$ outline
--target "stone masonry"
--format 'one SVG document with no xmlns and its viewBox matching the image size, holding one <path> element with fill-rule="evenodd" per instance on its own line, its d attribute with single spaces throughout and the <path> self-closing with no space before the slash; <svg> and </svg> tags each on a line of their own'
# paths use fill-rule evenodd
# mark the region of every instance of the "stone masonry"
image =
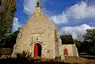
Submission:
<svg viewBox="0 0 95 64">
<path fill-rule="evenodd" d="M 16 57 L 17 52 L 18 53 L 22 53 L 23 51 L 29 53 L 31 53 L 31 57 L 34 58 L 40 57 L 46 59 L 55 59 L 57 57 L 61 57 L 64 61 L 64 56 L 63 51 L 64 47 L 68 46 L 66 47 L 70 50 L 67 50 L 71 52 L 69 52 L 70 54 L 68 55 L 74 56 L 78 56 L 77 48 L 69 48 L 73 46 L 63 45 L 61 44 L 61 40 L 60 36 L 58 32 L 57 26 L 52 22 L 45 16 L 44 15 L 41 10 L 41 5 L 40 7 L 39 1 L 36 6 L 36 9 L 32 16 L 26 23 L 19 31 L 19 33 L 17 37 L 16 44 L 14 45 L 13 54 L 12 52 L 12 57 Z M 75 50 L 77 51 L 74 51 L 74 55 L 73 53 L 73 50 Z"/>
<path fill-rule="evenodd" d="M 39 4 L 40 3 L 37 3 L 36 10 L 33 14 L 32 16 L 25 25 L 21 28 L 17 38 L 16 43 L 14 46 L 14 48 L 12 56 L 16 56 L 17 53 L 22 53 L 24 51 L 31 53 L 32 56 L 30 57 L 34 57 L 34 47 L 36 43 L 40 44 L 42 49 L 41 50 L 41 58 L 52 59 L 58 56 L 59 56 L 59 51 L 58 46 L 59 46 L 61 42 L 60 41 L 60 37 L 58 33 L 58 30 L 55 24 L 54 24 L 49 20 L 48 19 L 46 16 L 45 17 L 41 11 L 41 8 Z"/>
</svg>

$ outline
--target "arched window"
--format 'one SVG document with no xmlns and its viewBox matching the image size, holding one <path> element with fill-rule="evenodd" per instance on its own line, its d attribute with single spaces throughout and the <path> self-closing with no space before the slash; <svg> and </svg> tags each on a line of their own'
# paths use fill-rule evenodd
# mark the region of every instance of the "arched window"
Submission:
<svg viewBox="0 0 95 64">
<path fill-rule="evenodd" d="M 64 55 L 68 55 L 68 50 L 66 49 L 64 49 Z"/>
</svg>

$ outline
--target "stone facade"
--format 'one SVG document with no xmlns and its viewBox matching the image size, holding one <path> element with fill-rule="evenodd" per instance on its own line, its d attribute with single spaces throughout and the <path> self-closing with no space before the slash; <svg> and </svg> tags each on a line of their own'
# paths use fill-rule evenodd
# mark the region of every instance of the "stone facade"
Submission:
<svg viewBox="0 0 95 64">
<path fill-rule="evenodd" d="M 61 59 L 63 59 L 64 61 L 66 55 L 67 56 L 74 56 L 79 57 L 77 49 L 75 45 L 76 44 L 64 44 L 66 45 L 61 45 L 61 50 L 60 54 L 61 52 L 60 56 L 61 54 Z M 67 55 L 64 54 L 65 51 L 63 50 L 67 49 Z"/>
<path fill-rule="evenodd" d="M 14 46 L 14 50 L 13 51 L 12 56 L 15 57 L 17 53 L 22 53 L 24 51 L 31 53 L 31 57 L 35 58 L 36 57 L 38 56 L 42 58 L 49 59 L 55 59 L 56 57 L 60 57 L 64 58 L 64 54 L 63 56 L 62 52 L 63 54 L 62 49 L 66 46 L 62 46 L 60 36 L 58 32 L 58 30 L 55 24 L 52 23 L 54 22 L 51 22 L 46 16 L 45 17 L 41 11 L 41 8 L 38 2 L 36 8 L 36 9 L 32 16 L 28 21 L 20 30 L 17 38 L 16 43 Z M 69 53 L 73 56 L 75 54 L 72 54 L 72 50 L 70 50 L 71 52 Z M 67 47 L 70 49 L 71 49 L 68 45 Z M 40 53 L 39 51 L 40 49 Z"/>
</svg>

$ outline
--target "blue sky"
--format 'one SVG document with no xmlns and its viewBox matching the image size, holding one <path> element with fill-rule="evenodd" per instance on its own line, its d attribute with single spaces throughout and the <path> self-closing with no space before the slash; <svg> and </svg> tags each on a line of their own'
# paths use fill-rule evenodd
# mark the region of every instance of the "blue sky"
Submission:
<svg viewBox="0 0 95 64">
<path fill-rule="evenodd" d="M 59 33 L 63 35 L 66 35 L 71 34 L 75 40 L 76 39 L 82 40 L 82 36 L 86 33 L 86 29 L 91 29 L 95 28 L 95 0 L 40 0 L 40 5 L 41 3 L 42 10 L 44 14 L 45 15 L 58 26 Z M 35 7 L 37 0 L 16 0 L 17 8 L 17 9 L 15 13 L 13 28 L 13 31 L 16 31 L 18 28 L 23 26 L 32 15 L 35 10 Z"/>
</svg>

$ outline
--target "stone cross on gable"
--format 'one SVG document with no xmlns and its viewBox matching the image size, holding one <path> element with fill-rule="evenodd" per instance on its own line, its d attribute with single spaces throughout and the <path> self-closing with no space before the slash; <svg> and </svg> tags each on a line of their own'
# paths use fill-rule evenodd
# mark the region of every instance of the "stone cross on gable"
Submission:
<svg viewBox="0 0 95 64">
<path fill-rule="evenodd" d="M 40 1 L 38 0 L 37 1 L 36 7 L 40 7 Z"/>
<path fill-rule="evenodd" d="M 36 16 L 38 16 L 38 12 L 42 11 L 41 10 L 40 2 L 41 1 L 37 0 L 36 6 L 36 10 L 35 13 L 36 11 Z"/>
</svg>

